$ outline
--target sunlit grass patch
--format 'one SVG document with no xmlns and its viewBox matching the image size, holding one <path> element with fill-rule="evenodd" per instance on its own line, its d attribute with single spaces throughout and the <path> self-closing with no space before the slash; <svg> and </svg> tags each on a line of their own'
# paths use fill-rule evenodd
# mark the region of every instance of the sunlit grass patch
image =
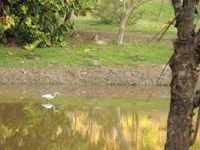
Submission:
<svg viewBox="0 0 200 150">
<path fill-rule="evenodd" d="M 100 62 L 102 66 L 111 67 L 122 67 L 125 65 L 132 66 L 136 63 L 148 62 L 151 63 L 165 63 L 169 59 L 173 52 L 171 44 L 168 46 L 164 44 L 143 42 L 144 43 L 140 43 L 134 42 L 135 43 L 130 43 L 122 45 L 113 44 L 105 45 L 99 45 L 79 43 L 75 43 L 74 48 L 67 47 L 61 48 L 39 48 L 34 51 L 29 51 L 18 48 L 1 47 L 0 56 L 0 67 L 8 68 L 17 67 L 32 68 L 37 67 L 35 68 L 61 67 L 66 65 L 79 66 L 92 66 L 92 61 L 96 60 Z"/>
</svg>

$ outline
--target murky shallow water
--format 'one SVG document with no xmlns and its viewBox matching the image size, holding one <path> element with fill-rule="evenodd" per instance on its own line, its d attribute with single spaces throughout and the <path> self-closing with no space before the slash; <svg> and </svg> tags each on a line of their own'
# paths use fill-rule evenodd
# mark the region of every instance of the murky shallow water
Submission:
<svg viewBox="0 0 200 150">
<path fill-rule="evenodd" d="M 135 101 L 135 99 L 148 97 L 148 91 L 153 88 L 137 87 L 109 87 L 105 88 L 101 87 L 55 87 L 53 88 L 44 86 L 40 87 L 36 86 L 32 87 L 28 86 L 20 87 L 11 87 L 1 86 L 0 97 L 0 150 L 84 150 L 162 150 L 164 146 L 166 138 L 166 126 L 168 111 L 168 104 L 169 88 L 161 87 L 156 87 L 160 92 L 154 93 L 153 98 L 157 99 L 148 103 L 148 105 L 140 102 L 140 100 Z M 57 90 L 63 95 L 49 102 L 41 98 L 41 94 L 52 93 Z M 121 101 L 118 105 L 104 106 L 105 102 L 94 105 L 97 101 L 104 101 L 105 98 L 108 103 L 111 101 L 114 102 L 116 98 Z M 72 97 L 78 97 L 80 103 L 72 104 L 66 102 Z M 196 143 L 192 150 L 198 150 L 200 145 L 200 135 L 199 135 Z M 130 99 L 130 105 L 120 106 L 126 99 Z M 82 105 L 81 101 L 88 101 Z M 90 100 L 94 102 L 91 106 Z M 163 95 L 159 93 L 165 93 Z"/>
</svg>

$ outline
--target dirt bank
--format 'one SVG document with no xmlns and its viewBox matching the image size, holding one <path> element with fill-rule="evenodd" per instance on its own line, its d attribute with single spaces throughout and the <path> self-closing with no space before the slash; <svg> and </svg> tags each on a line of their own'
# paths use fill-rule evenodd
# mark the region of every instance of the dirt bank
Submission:
<svg viewBox="0 0 200 150">
<path fill-rule="evenodd" d="M 125 67 L 121 68 L 99 67 L 72 67 L 68 66 L 56 68 L 36 69 L 32 69 L 14 68 L 10 69 L 0 68 L 0 84 L 54 84 L 77 85 L 156 85 L 157 79 L 161 72 L 164 65 L 158 65 L 140 64 L 135 67 Z M 169 85 L 171 78 L 171 74 L 168 66 L 163 75 L 157 85 Z"/>
</svg>

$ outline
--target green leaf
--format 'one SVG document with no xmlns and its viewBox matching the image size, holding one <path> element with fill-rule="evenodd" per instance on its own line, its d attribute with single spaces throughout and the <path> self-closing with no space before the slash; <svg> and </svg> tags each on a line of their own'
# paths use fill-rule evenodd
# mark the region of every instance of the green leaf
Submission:
<svg viewBox="0 0 200 150">
<path fill-rule="evenodd" d="M 59 13 L 57 12 L 55 12 L 54 15 L 56 19 L 59 19 Z"/>
<path fill-rule="evenodd" d="M 49 36 L 45 36 L 44 40 L 47 45 L 47 46 L 51 46 L 51 41 Z"/>
<path fill-rule="evenodd" d="M 61 40 L 59 41 L 61 41 L 65 40 L 64 39 L 63 35 L 62 37 L 61 35 L 59 39 Z"/>
<path fill-rule="evenodd" d="M 28 50 L 33 50 L 43 41 L 39 40 L 35 40 L 37 41 L 32 42 L 34 43 L 28 44 L 25 46 L 23 47 Z"/>
<path fill-rule="evenodd" d="M 32 19 L 30 17 L 26 17 L 25 22 L 25 24 L 29 27 L 30 27 L 32 23 Z"/>
<path fill-rule="evenodd" d="M 66 46 L 66 41 L 62 41 L 61 44 L 62 47 Z"/>
<path fill-rule="evenodd" d="M 63 35 L 67 34 L 68 33 L 64 26 L 61 26 L 60 28 Z"/>
<path fill-rule="evenodd" d="M 17 38 L 19 37 L 19 31 L 16 31 L 16 29 L 13 33 L 16 39 Z"/>
<path fill-rule="evenodd" d="M 54 31 L 54 26 L 50 24 L 48 27 L 49 30 L 52 34 Z"/>
<path fill-rule="evenodd" d="M 35 31 L 35 29 L 31 28 L 30 27 L 30 32 L 33 34 Z"/>
<path fill-rule="evenodd" d="M 7 44 L 7 38 L 5 36 L 2 40 L 3 43 L 6 44 Z"/>
<path fill-rule="evenodd" d="M 44 28 L 43 24 L 40 24 L 40 28 L 38 29 L 43 30 Z"/>
<path fill-rule="evenodd" d="M 20 8 L 23 10 L 27 9 L 26 8 L 24 5 Z"/>
</svg>

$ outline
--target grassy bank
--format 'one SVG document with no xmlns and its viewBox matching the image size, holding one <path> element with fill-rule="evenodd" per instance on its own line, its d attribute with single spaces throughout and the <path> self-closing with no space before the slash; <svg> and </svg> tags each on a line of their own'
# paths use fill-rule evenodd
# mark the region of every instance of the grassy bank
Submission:
<svg viewBox="0 0 200 150">
<path fill-rule="evenodd" d="M 138 63 L 166 63 L 172 54 L 173 50 L 171 39 L 175 37 L 176 31 L 172 26 L 163 38 L 161 42 L 156 42 L 158 37 L 154 39 L 155 35 L 165 26 L 167 22 L 173 15 L 171 6 L 169 2 L 165 2 L 160 17 L 159 15 L 161 4 L 157 1 L 153 1 L 144 5 L 139 8 L 144 10 L 143 18 L 136 24 L 126 27 L 123 45 L 116 45 L 118 30 L 119 26 L 115 25 L 110 25 L 98 24 L 99 20 L 90 15 L 85 17 L 75 17 L 73 18 L 76 24 L 77 28 L 75 31 L 78 33 L 78 36 L 72 37 L 70 36 L 66 38 L 67 46 L 62 48 L 39 48 L 33 51 L 24 50 L 22 47 L 12 45 L 8 46 L 0 45 L 0 67 L 7 68 L 19 67 L 22 68 L 32 68 L 57 67 L 69 65 L 74 66 L 92 66 L 94 60 L 99 61 L 102 66 L 117 67 L 122 67 L 127 65 L 133 67 Z M 93 35 L 98 35 L 100 40 L 104 41 L 105 44 L 100 45 L 93 41 L 91 39 Z"/>
<path fill-rule="evenodd" d="M 22 67 L 26 68 L 37 67 L 37 68 L 44 67 L 55 67 L 67 65 L 82 66 L 92 66 L 92 60 L 98 60 L 103 66 L 120 67 L 125 65 L 134 66 L 135 63 L 142 63 L 146 62 L 153 63 L 164 63 L 168 60 L 172 53 L 172 49 L 171 46 L 167 46 L 164 44 L 151 44 L 135 42 L 136 43 L 127 44 L 123 45 L 111 44 L 104 46 L 105 45 L 98 46 L 100 45 L 86 44 L 78 44 L 73 48 L 52 48 L 38 49 L 35 51 L 30 52 L 21 48 L 15 47 L 1 47 L 0 56 L 0 67 L 10 68 L 15 67 Z"/>
</svg>

